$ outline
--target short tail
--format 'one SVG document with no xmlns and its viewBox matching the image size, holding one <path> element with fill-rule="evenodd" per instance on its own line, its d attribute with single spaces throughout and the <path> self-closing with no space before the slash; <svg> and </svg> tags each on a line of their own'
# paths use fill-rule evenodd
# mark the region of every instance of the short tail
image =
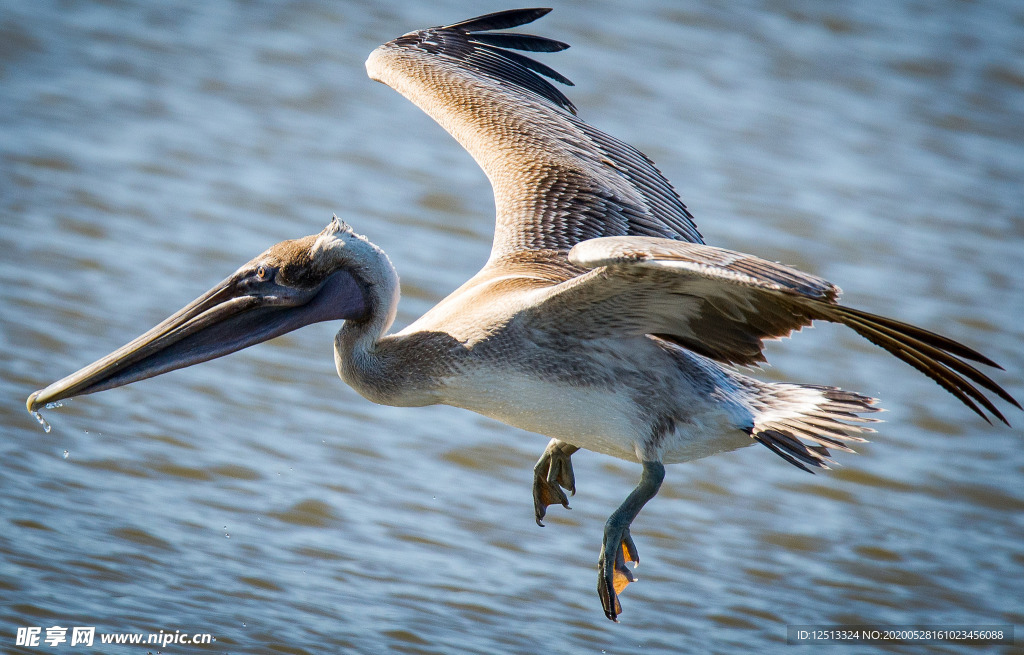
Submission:
<svg viewBox="0 0 1024 655">
<path fill-rule="evenodd" d="M 874 407 L 877 399 L 833 387 L 776 383 L 760 383 L 751 402 L 755 412 L 754 426 L 750 431 L 751 436 L 790 463 L 813 474 L 812 468 L 829 469 L 835 462 L 831 457 L 830 448 L 846 452 L 854 452 L 847 444 L 853 442 L 867 442 L 860 434 L 875 432 L 863 424 L 880 422 L 881 419 L 859 416 L 861 414 L 880 412 L 880 408 Z"/>
</svg>

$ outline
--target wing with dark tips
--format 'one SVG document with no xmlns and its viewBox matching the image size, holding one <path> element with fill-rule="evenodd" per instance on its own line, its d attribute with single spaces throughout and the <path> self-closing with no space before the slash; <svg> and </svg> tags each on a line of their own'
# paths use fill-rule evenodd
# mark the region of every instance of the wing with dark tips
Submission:
<svg viewBox="0 0 1024 655">
<path fill-rule="evenodd" d="M 391 86 L 420 107 L 459 141 L 487 173 L 494 191 L 497 215 L 492 260 L 523 250 L 568 250 L 578 242 L 595 237 L 623 235 L 648 236 L 703 243 L 693 219 L 673 188 L 647 157 L 634 148 L 594 128 L 575 116 L 575 107 L 553 83 L 572 84 L 554 69 L 516 51 L 555 52 L 568 47 L 565 43 L 529 34 L 492 32 L 525 24 L 545 15 L 549 9 L 522 9 L 491 14 L 449 25 L 409 33 L 376 49 L 366 62 L 370 77 Z"/>
<path fill-rule="evenodd" d="M 968 346 L 919 327 L 838 304 L 839 289 L 823 279 L 749 255 L 704 245 L 640 237 L 611 237 L 581 243 L 568 253 L 569 263 L 591 271 L 550 288 L 528 311 L 529 318 L 581 339 L 652 334 L 720 362 L 747 365 L 763 361 L 763 340 L 783 337 L 818 320 L 841 323 L 920 371 L 985 419 L 990 415 L 1003 422 L 1008 422 L 986 392 L 1018 408 L 1019 404 L 1006 390 L 969 362 L 998 367 L 994 362 Z"/>
</svg>

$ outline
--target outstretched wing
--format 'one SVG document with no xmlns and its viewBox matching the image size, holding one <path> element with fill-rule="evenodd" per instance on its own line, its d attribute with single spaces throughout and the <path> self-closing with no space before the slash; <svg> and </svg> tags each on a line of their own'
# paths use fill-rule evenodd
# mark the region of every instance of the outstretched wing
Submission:
<svg viewBox="0 0 1024 655">
<path fill-rule="evenodd" d="M 572 84 L 554 70 L 513 50 L 551 52 L 565 49 L 567 44 L 534 35 L 492 32 L 529 23 L 548 13 L 549 9 L 520 9 L 491 14 L 446 26 L 411 32 L 376 49 L 365 62 L 369 76 L 397 90 L 438 122 L 473 156 L 489 178 L 494 191 L 497 217 L 491 260 L 525 250 L 567 250 L 580 241 L 603 236 L 634 235 L 703 242 L 689 212 L 672 187 L 644 154 L 576 118 L 574 105 L 549 81 Z"/>
<path fill-rule="evenodd" d="M 842 324 L 924 373 L 988 421 L 982 407 L 1003 422 L 1007 421 L 980 387 L 1016 406 L 1021 407 L 1006 391 L 964 359 L 996 367 L 995 363 L 963 344 L 914 326 L 837 304 L 840 289 L 820 278 L 746 254 L 699 244 L 644 237 L 610 237 L 581 242 L 568 253 L 569 262 L 590 271 L 544 291 L 522 318 L 542 324 L 557 324 L 560 333 L 576 334 L 580 339 L 653 334 L 720 362 L 747 365 L 763 361 L 763 340 L 783 337 L 819 319 Z"/>
</svg>

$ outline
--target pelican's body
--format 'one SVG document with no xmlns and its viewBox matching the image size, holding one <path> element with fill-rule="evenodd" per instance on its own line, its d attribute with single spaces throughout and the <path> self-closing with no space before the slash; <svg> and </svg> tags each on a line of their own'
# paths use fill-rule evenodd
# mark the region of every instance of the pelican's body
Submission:
<svg viewBox="0 0 1024 655">
<path fill-rule="evenodd" d="M 498 280 L 466 285 L 399 333 L 377 339 L 368 348 L 353 347 L 351 337 L 364 328 L 351 320 L 335 340 L 339 376 L 368 399 L 381 404 L 400 406 L 444 404 L 467 409 L 519 428 L 568 442 L 578 447 L 628 460 L 659 458 L 666 462 L 681 462 L 750 445 L 754 411 L 749 405 L 759 383 L 667 342 L 645 336 L 589 340 L 585 345 L 552 330 L 545 317 L 533 315 L 528 310 L 555 282 L 527 275 L 509 275 Z M 659 417 L 659 430 L 651 430 L 652 418 Z"/>
<path fill-rule="evenodd" d="M 742 381 L 730 377 L 726 372 L 700 361 L 700 357 L 652 340 L 640 338 L 621 343 L 593 344 L 586 358 L 568 355 L 555 345 L 527 347 L 528 360 L 519 360 L 521 368 L 479 358 L 470 358 L 464 375 L 453 377 L 444 390 L 444 403 L 467 409 L 531 432 L 542 434 L 591 451 L 631 461 L 659 459 L 666 463 L 679 463 L 753 444 L 746 431 L 753 425 L 753 412 L 742 404 Z M 712 400 L 714 390 L 720 391 L 723 402 Z"/>
<path fill-rule="evenodd" d="M 568 504 L 563 489 L 575 491 L 570 457 L 579 447 L 643 464 L 642 480 L 606 523 L 599 564 L 598 589 L 606 616 L 614 620 L 621 610 L 617 595 L 633 578 L 625 564 L 638 559 L 628 526 L 662 483 L 665 463 L 683 462 L 759 442 L 799 468 L 827 468 L 831 449 L 846 450 L 866 432 L 875 399 L 830 387 L 757 381 L 732 367 L 763 362 L 763 340 L 785 336 L 819 319 L 843 324 L 923 372 L 980 415 L 1005 420 L 983 389 L 1020 408 L 1009 394 L 969 362 L 996 365 L 967 346 L 919 328 L 838 304 L 839 288 L 820 278 L 759 258 L 705 245 L 689 213 L 671 186 L 643 154 L 577 119 L 572 103 L 544 78 L 567 83 L 556 71 L 510 50 L 556 51 L 568 46 L 546 38 L 493 31 L 528 23 L 548 10 L 513 10 L 404 35 L 376 49 L 366 63 L 370 76 L 400 91 L 450 132 L 477 160 L 493 184 L 497 216 L 493 249 L 485 268 L 410 326 L 389 336 L 400 294 L 397 274 L 384 252 L 335 218 L 321 233 L 273 246 L 185 308 L 125 347 L 28 397 L 30 411 L 54 400 L 107 389 L 227 354 L 316 321 L 345 320 L 335 340 L 335 359 L 340 377 L 372 402 L 405 407 L 447 403 L 552 438 L 535 469 L 534 500 L 538 524 L 551 504 Z"/>
</svg>

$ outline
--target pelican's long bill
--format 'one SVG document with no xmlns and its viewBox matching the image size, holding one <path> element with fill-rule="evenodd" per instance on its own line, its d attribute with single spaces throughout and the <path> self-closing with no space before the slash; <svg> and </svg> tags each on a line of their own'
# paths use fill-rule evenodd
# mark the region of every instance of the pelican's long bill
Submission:
<svg viewBox="0 0 1024 655">
<path fill-rule="evenodd" d="M 349 271 L 341 269 L 314 276 L 307 270 L 298 272 L 277 266 L 275 254 L 282 250 L 292 251 L 309 245 L 315 237 L 279 243 L 244 266 L 231 276 L 146 333 L 103 358 L 29 396 L 26 404 L 30 412 L 55 401 L 114 388 L 223 356 L 287 333 L 306 325 L 327 320 L 358 319 L 365 315 L 367 307 L 364 291 Z"/>
</svg>

